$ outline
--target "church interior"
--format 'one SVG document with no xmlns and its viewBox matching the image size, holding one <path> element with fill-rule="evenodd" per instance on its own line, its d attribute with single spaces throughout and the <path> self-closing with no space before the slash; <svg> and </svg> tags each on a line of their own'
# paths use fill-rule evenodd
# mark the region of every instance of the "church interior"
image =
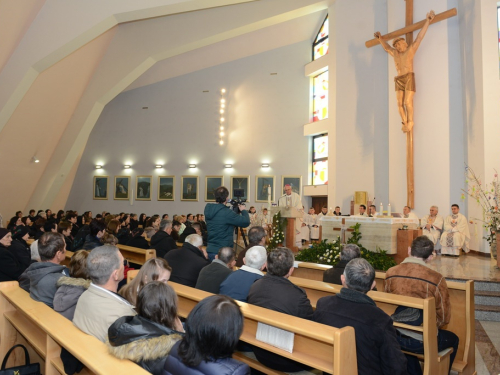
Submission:
<svg viewBox="0 0 500 375">
<path fill-rule="evenodd" d="M 20 210 L 26 213 L 31 209 L 125 212 L 153 214 L 202 213 L 206 203 L 209 180 L 216 177 L 231 190 L 243 181 L 247 205 L 261 210 L 268 202 L 263 185 L 272 185 L 272 202 L 278 202 L 285 179 L 297 181 L 305 209 L 320 201 L 349 214 L 355 190 L 367 192 L 369 200 L 400 213 L 408 203 L 407 133 L 402 132 L 394 81 L 398 73 L 391 57 L 377 44 L 366 46 L 378 30 L 384 35 L 423 20 L 431 9 L 438 15 L 456 8 L 456 15 L 431 23 L 412 63 L 416 82 L 412 136 L 414 192 L 411 208 L 419 218 L 429 213 L 430 206 L 437 205 L 443 218 L 451 214 L 451 204 L 458 204 L 469 222 L 471 252 L 458 259 L 443 257 L 435 267 L 451 280 L 476 280 L 476 289 L 484 292 L 475 303 L 492 306 L 476 323 L 475 357 L 477 374 L 500 374 L 500 273 L 485 236 L 483 208 L 470 193 L 469 168 L 487 185 L 496 179 L 500 154 L 500 66 L 499 62 L 500 6 L 496 0 L 414 0 L 412 21 L 405 20 L 407 0 L 109 0 L 0 0 L 0 160 L 0 211 L 5 221 Z M 126 182 L 127 198 L 118 200 L 117 177 Z M 161 178 L 171 183 L 167 198 L 161 196 Z M 315 147 L 314 138 L 328 137 L 321 150 Z M 139 184 L 139 178 L 149 181 L 147 194 Z M 96 192 L 96 178 L 107 182 Z"/>
</svg>

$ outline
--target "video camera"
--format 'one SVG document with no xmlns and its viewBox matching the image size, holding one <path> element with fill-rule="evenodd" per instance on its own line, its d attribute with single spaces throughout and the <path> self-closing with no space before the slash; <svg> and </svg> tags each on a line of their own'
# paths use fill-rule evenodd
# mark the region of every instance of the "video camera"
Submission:
<svg viewBox="0 0 500 375">
<path fill-rule="evenodd" d="M 227 202 L 231 204 L 231 208 L 235 213 L 240 214 L 241 212 L 239 208 L 239 205 L 246 203 L 246 199 L 241 199 L 244 195 L 244 189 L 233 189 L 233 198 Z"/>
</svg>

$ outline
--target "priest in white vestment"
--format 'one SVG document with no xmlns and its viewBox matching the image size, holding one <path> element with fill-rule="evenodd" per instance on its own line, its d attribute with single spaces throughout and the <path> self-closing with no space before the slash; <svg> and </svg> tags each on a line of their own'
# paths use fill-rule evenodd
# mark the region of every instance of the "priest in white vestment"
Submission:
<svg viewBox="0 0 500 375">
<path fill-rule="evenodd" d="M 406 206 L 404 206 L 403 211 L 403 218 L 416 219 L 418 220 L 418 216 L 414 213 L 412 212 L 410 207 Z"/>
<path fill-rule="evenodd" d="M 425 215 L 421 220 L 421 226 L 423 231 L 423 235 L 427 237 L 434 243 L 436 252 L 440 254 L 441 245 L 439 239 L 440 241 L 441 234 L 443 227 L 444 221 L 441 215 L 438 215 L 438 206 L 431 206 L 429 215 Z"/>
<path fill-rule="evenodd" d="M 368 214 L 366 212 L 366 206 L 362 204 L 359 207 L 359 214 L 353 216 L 359 216 L 368 217 Z"/>
<path fill-rule="evenodd" d="M 292 186 L 287 184 L 284 187 L 285 194 L 279 198 L 278 202 L 278 206 L 283 207 L 293 207 L 297 209 L 303 211 L 303 207 L 300 195 L 292 191 Z M 295 239 L 297 247 L 301 247 L 301 236 L 302 220 L 295 220 Z M 289 243 L 288 246 L 292 246 Z"/>
<path fill-rule="evenodd" d="M 465 216 L 459 213 L 459 206 L 455 204 L 452 207 L 452 214 L 445 219 L 444 224 L 444 231 L 440 240 L 442 248 L 440 253 L 444 254 L 458 256 L 460 255 L 460 249 L 463 249 L 467 254 L 469 251 L 469 247 L 470 235 L 468 222 Z"/>
<path fill-rule="evenodd" d="M 375 217 L 380 215 L 382 215 L 377 212 L 376 211 L 376 206 L 374 205 L 370 205 L 369 208 L 369 217 Z"/>
</svg>

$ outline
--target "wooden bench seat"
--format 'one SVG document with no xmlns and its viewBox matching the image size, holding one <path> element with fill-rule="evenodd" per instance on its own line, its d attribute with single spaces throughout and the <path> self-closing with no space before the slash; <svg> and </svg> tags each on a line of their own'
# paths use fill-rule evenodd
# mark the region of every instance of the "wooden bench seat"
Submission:
<svg viewBox="0 0 500 375">
<path fill-rule="evenodd" d="M 144 249 L 123 245 L 118 244 L 117 246 L 122 254 L 125 260 L 128 260 L 129 262 L 142 265 L 148 260 L 156 257 L 156 249 Z M 66 251 L 66 258 L 61 264 L 68 266 L 70 260 L 74 253 L 74 252 L 70 251 Z"/>
<path fill-rule="evenodd" d="M 459 345 L 452 369 L 462 375 L 472 375 L 476 373 L 475 366 L 475 322 L 474 313 L 475 309 L 474 300 L 474 281 L 470 280 L 464 283 L 447 281 L 449 291 L 452 314 L 449 324 L 443 328 L 456 334 L 459 338 Z M 312 303 L 322 296 L 330 294 L 331 287 L 336 285 L 322 282 L 324 271 L 332 267 L 331 266 L 311 263 L 299 263 L 299 267 L 295 269 L 293 275 L 290 279 L 299 286 L 305 289 Z M 385 272 L 376 272 L 376 278 L 378 292 L 383 292 L 384 288 Z"/>
<path fill-rule="evenodd" d="M 20 343 L 27 346 L 32 362 L 39 362 L 42 373 L 46 375 L 65 374 L 60 356 L 61 348 L 65 348 L 83 363 L 85 367 L 78 375 L 97 374 L 147 375 L 149 373 L 136 364 L 128 360 L 120 360 L 109 354 L 106 345 L 96 338 L 81 331 L 70 321 L 44 304 L 31 299 L 28 293 L 21 289 L 17 282 L 1 282 L 0 287 L 0 358 L 4 357 L 6 353 L 13 345 Z M 24 364 L 24 354 L 18 349 L 9 357 L 8 367 Z"/>
<path fill-rule="evenodd" d="M 330 374 L 341 375 L 357 374 L 357 366 L 354 330 L 351 326 L 339 329 L 256 306 L 241 302 L 238 303 L 244 316 L 244 326 L 241 340 L 252 345 L 257 346 Z M 294 344 L 292 354 L 286 351 L 270 345 L 256 339 L 257 326 L 259 322 L 279 328 L 294 333 Z M 171 282 L 169 282 L 178 295 L 178 312 L 181 317 L 186 317 L 198 302 L 213 294 Z M 257 361 L 237 352 L 233 357 L 266 374 L 284 374 L 266 367 Z"/>
</svg>

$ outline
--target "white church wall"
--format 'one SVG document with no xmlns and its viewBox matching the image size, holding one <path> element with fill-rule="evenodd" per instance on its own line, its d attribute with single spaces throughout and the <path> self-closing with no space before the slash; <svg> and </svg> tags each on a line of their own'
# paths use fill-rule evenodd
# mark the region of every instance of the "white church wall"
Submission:
<svg viewBox="0 0 500 375">
<path fill-rule="evenodd" d="M 387 202 L 388 182 L 388 139 L 387 116 L 387 57 L 373 48 L 367 49 L 364 44 L 366 40 L 371 39 L 374 31 L 386 28 L 386 1 L 363 1 L 363 12 L 360 12 L 360 2 L 344 1 L 337 1 L 330 8 L 330 14 L 334 16 L 331 22 L 332 38 L 330 46 L 334 45 L 335 49 L 331 51 L 331 63 L 334 73 L 330 75 L 330 87 L 336 91 L 330 99 L 331 115 L 335 117 L 334 141 L 330 141 L 330 152 L 335 154 L 335 162 L 330 165 L 330 175 L 334 175 L 336 183 L 335 188 L 334 201 L 330 198 L 329 206 L 340 205 L 342 212 L 349 213 L 350 203 L 354 191 L 368 191 L 370 200 L 375 196 L 378 202 Z"/>
<path fill-rule="evenodd" d="M 225 185 L 229 188 L 231 175 L 250 175 L 250 205 L 255 205 L 255 175 L 275 175 L 275 197 L 281 196 L 281 175 L 302 175 L 305 185 L 309 164 L 309 139 L 303 136 L 303 124 L 308 121 L 309 96 L 309 79 L 304 77 L 303 66 L 310 61 L 310 40 L 227 63 L 123 93 L 107 105 L 91 134 L 80 163 L 66 207 L 79 210 L 146 213 L 201 213 L 206 205 L 204 201 L 205 175 L 223 175 Z M 114 175 L 131 175 L 134 188 L 137 175 L 153 175 L 152 201 L 137 201 L 131 206 L 128 201 L 112 200 Z M 157 175 L 176 175 L 176 194 L 174 202 L 157 202 Z M 180 202 L 181 175 L 199 175 L 200 186 L 198 202 Z M 219 91 L 224 86 L 227 91 L 227 128 L 224 147 L 218 145 L 218 117 Z M 99 174 L 110 176 L 110 199 L 101 201 L 92 199 L 92 177 Z M 153 165 L 161 161 L 164 165 L 164 170 L 156 170 Z M 97 172 L 93 166 L 101 161 L 105 167 Z M 223 163 L 234 163 L 233 169 L 223 169 Z M 131 170 L 124 170 L 123 166 L 127 161 L 133 165 Z M 197 163 L 198 169 L 188 169 L 188 163 Z M 263 162 L 270 163 L 271 169 L 261 169 Z M 259 209 L 265 203 L 257 203 Z"/>
</svg>

